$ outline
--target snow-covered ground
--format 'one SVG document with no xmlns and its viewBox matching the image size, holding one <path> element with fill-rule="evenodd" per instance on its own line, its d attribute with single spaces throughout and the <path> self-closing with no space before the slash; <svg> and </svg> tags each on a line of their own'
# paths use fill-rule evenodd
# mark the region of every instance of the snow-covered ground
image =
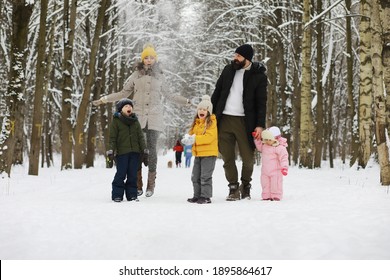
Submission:
<svg viewBox="0 0 390 280">
<path fill-rule="evenodd" d="M 152 198 L 140 197 L 140 202 L 129 202 L 115 203 L 110 200 L 111 184 L 115 169 L 105 169 L 103 157 L 97 161 L 95 168 L 77 170 L 59 171 L 59 167 L 41 169 L 39 176 L 27 176 L 27 166 L 14 168 L 11 179 L 7 178 L 0 179 L 0 258 L 4 260 L 75 260 L 152 260 L 311 260 L 390 260 L 390 200 L 389 189 L 379 184 L 379 168 L 375 163 L 361 171 L 339 164 L 333 170 L 327 167 L 317 170 L 308 170 L 291 167 L 284 181 L 284 198 L 281 202 L 261 201 L 260 197 L 261 189 L 259 181 L 260 167 L 256 165 L 253 177 L 252 199 L 233 202 L 224 201 L 228 191 L 221 160 L 218 160 L 213 179 L 214 185 L 212 203 L 207 205 L 190 204 L 185 200 L 192 196 L 191 169 L 181 168 L 167 169 L 167 160 L 174 160 L 174 153 L 159 157 L 156 193 Z"/>
<path fill-rule="evenodd" d="M 365 169 L 358 171 L 338 163 L 334 169 L 328 168 L 324 162 L 324 168 L 317 170 L 308 170 L 291 167 L 288 175 L 284 180 L 284 198 L 281 202 L 260 201 L 261 190 L 259 181 L 260 167 L 256 165 L 253 177 L 252 200 L 229 202 L 224 200 L 228 192 L 221 160 L 218 160 L 214 175 L 214 194 L 211 205 L 189 204 L 186 199 L 192 196 L 191 169 L 181 168 L 167 169 L 167 162 L 174 159 L 174 153 L 159 157 L 156 194 L 150 198 L 140 197 L 140 202 L 129 202 L 115 203 L 110 200 L 111 182 L 116 169 L 105 169 L 104 157 L 97 160 L 95 168 L 77 170 L 59 171 L 58 157 L 56 167 L 41 169 L 39 176 L 27 176 L 27 166 L 13 168 L 12 178 L 0 178 L 0 258 L 8 261 L 2 262 L 2 280 L 33 279 L 48 280 L 55 279 L 124 279 L 120 272 L 125 266 L 129 268 L 164 268 L 164 272 L 177 267 L 182 272 L 184 268 L 203 268 L 203 276 L 191 276 L 191 279 L 254 279 L 260 277 L 271 279 L 318 279 L 388 279 L 390 261 L 390 201 L 389 188 L 379 184 L 379 168 L 374 162 Z M 268 276 L 219 274 L 227 266 L 234 270 L 246 267 L 272 267 L 272 273 Z M 131 274 L 132 279 L 162 279 L 157 275 L 139 276 Z M 177 279 L 188 279 L 182 275 L 170 277 Z"/>
</svg>

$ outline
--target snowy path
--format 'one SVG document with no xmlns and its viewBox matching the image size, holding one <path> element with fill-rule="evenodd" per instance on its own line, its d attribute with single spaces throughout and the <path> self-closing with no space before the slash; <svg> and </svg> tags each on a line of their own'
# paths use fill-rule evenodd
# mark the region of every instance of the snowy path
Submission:
<svg viewBox="0 0 390 280">
<path fill-rule="evenodd" d="M 28 176 L 26 169 L 16 168 L 11 179 L 0 179 L 0 259 L 7 259 L 133 259 L 137 260 L 156 259 L 199 259 L 272 259 L 276 260 L 343 259 L 390 259 L 390 197 L 388 189 L 379 185 L 378 166 L 359 171 L 347 168 L 312 170 L 304 170 L 292 167 L 284 182 L 285 196 L 281 202 L 260 201 L 259 167 L 254 168 L 252 200 L 230 202 L 224 201 L 228 191 L 222 167 L 222 161 L 218 159 L 214 177 L 214 196 L 210 205 L 192 205 L 185 200 L 193 195 L 190 179 L 191 169 L 167 169 L 166 162 L 172 155 L 159 158 L 156 194 L 150 198 L 140 197 L 140 202 L 129 202 L 115 203 L 110 201 L 111 184 L 115 169 L 104 169 L 102 160 L 94 169 L 73 170 L 60 172 L 57 168 L 40 170 L 40 177 Z"/>
</svg>

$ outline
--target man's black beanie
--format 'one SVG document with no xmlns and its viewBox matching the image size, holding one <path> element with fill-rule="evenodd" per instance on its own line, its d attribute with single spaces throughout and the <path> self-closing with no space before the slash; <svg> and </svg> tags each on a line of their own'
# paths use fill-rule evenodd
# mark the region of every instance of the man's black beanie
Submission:
<svg viewBox="0 0 390 280">
<path fill-rule="evenodd" d="M 251 61 L 253 57 L 253 49 L 250 45 L 246 44 L 240 46 L 236 49 L 235 53 L 239 54 L 248 60 Z"/>
</svg>

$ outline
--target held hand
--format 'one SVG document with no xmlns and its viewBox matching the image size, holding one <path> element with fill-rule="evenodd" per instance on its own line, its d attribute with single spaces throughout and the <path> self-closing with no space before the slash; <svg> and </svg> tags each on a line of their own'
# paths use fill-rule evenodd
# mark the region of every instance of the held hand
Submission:
<svg viewBox="0 0 390 280">
<path fill-rule="evenodd" d="M 287 176 L 288 174 L 288 169 L 287 168 L 283 168 L 282 167 L 281 172 L 283 175 L 283 176 Z"/>
<path fill-rule="evenodd" d="M 261 135 L 263 128 L 259 127 L 256 127 L 252 133 L 252 135 L 255 139 L 260 140 L 261 140 Z"/>
<path fill-rule="evenodd" d="M 103 104 L 103 103 L 100 99 L 98 100 L 93 100 L 92 103 L 94 106 L 99 106 Z"/>
<path fill-rule="evenodd" d="M 147 167 L 149 162 L 149 150 L 147 149 L 145 149 L 143 153 L 142 160 L 143 163 L 145 167 Z"/>
<path fill-rule="evenodd" d="M 103 97 L 97 100 L 93 100 L 92 103 L 94 106 L 99 106 L 106 103 L 105 98 Z"/>
<path fill-rule="evenodd" d="M 110 150 L 106 152 L 106 158 L 107 166 L 108 168 L 112 168 L 113 167 L 114 159 L 114 154 L 112 150 Z"/>
<path fill-rule="evenodd" d="M 114 157 L 114 155 L 113 150 L 108 150 L 106 153 L 107 157 L 109 157 L 111 159 L 115 158 Z"/>
</svg>

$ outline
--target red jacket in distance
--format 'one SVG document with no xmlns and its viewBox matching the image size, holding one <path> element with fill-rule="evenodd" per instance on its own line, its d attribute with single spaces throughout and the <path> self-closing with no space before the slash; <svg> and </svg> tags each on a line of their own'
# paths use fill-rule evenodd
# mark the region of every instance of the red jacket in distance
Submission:
<svg viewBox="0 0 390 280">
<path fill-rule="evenodd" d="M 179 152 L 183 152 L 184 150 L 183 146 L 179 144 L 180 145 L 175 145 L 173 148 L 174 151 Z"/>
</svg>

